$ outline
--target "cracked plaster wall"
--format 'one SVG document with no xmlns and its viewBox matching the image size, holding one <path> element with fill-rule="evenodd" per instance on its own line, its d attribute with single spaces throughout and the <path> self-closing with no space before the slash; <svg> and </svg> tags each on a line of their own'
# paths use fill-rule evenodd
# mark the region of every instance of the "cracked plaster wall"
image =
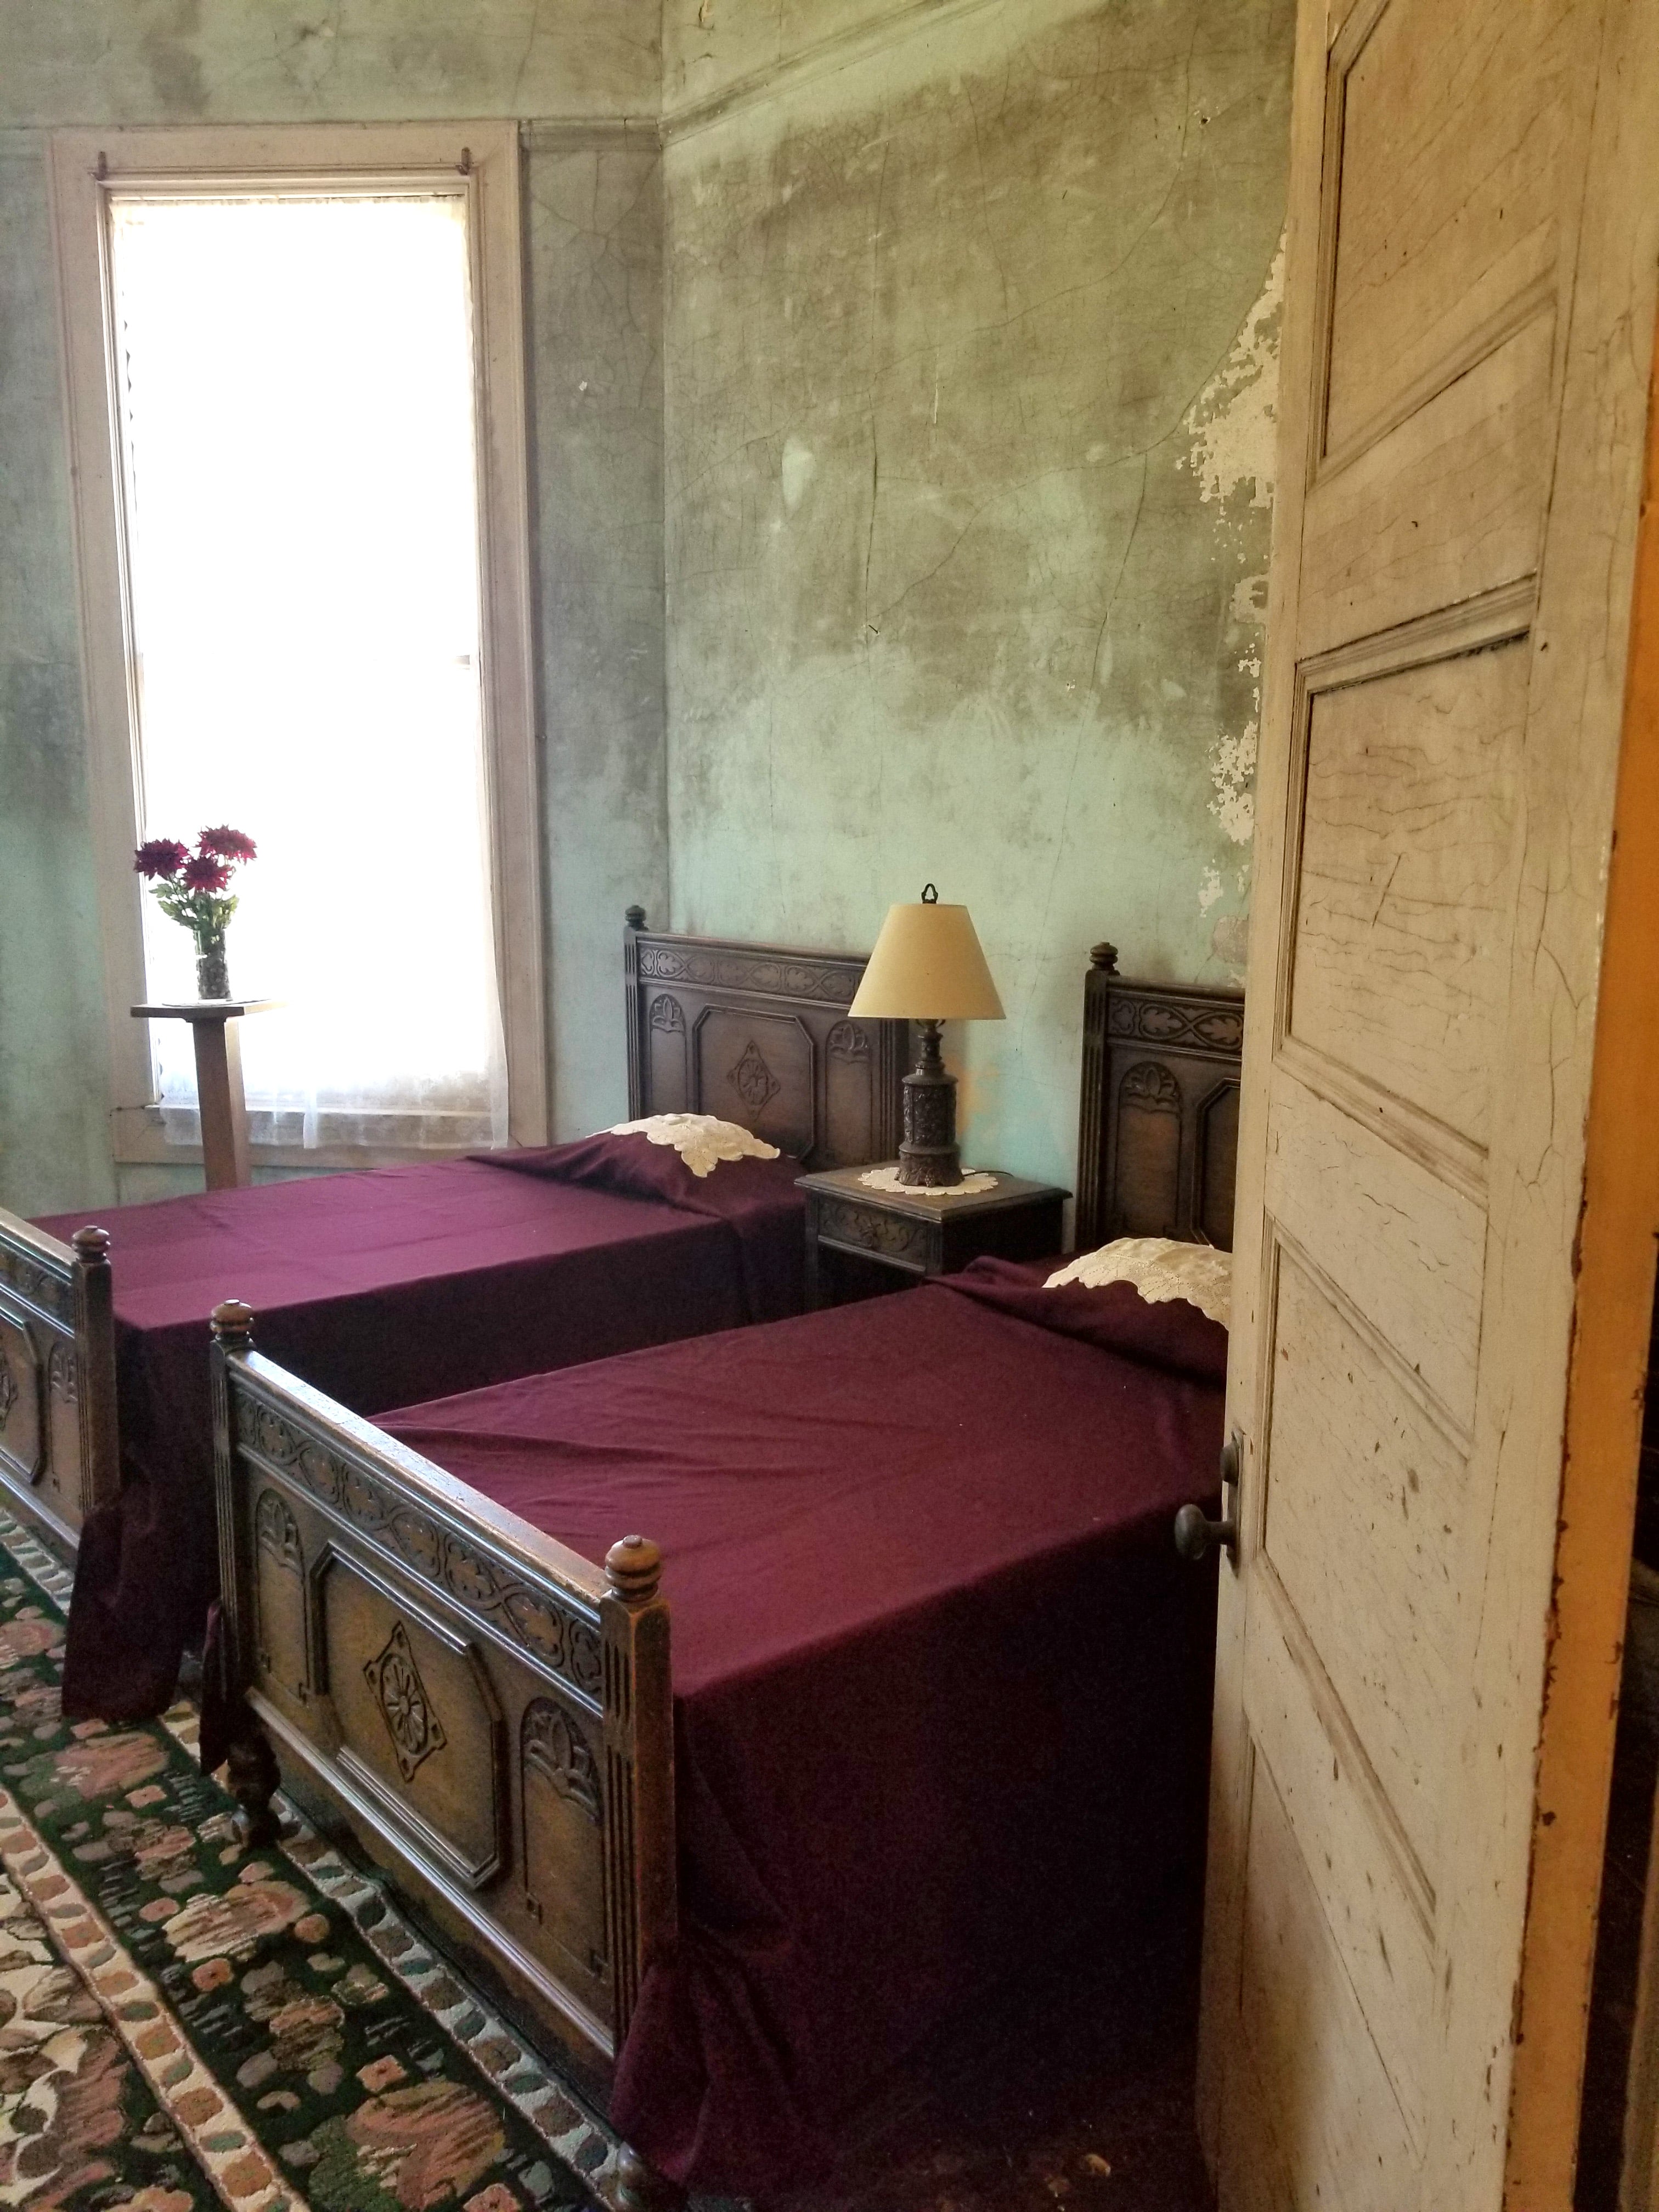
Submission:
<svg viewBox="0 0 1659 2212">
<path fill-rule="evenodd" d="M 973 908 L 1010 1018 L 952 1038 L 970 1152 L 1066 1182 L 1073 1175 L 1082 977 L 1090 944 L 1109 935 L 1132 975 L 1224 982 L 1241 975 L 1271 473 L 1293 9 L 1287 0 L 973 0 L 954 7 L 886 0 L 897 37 L 872 37 L 878 0 L 669 0 L 664 30 L 668 108 L 665 388 L 670 828 L 676 927 L 867 946 L 890 899 L 915 897 L 927 878 Z M 702 108 L 673 134 L 675 105 Z"/>
<path fill-rule="evenodd" d="M 462 12 L 423 0 L 9 0 L 0 72 L 0 1203 L 27 1212 L 108 1203 L 118 1193 L 106 1135 L 104 1006 L 88 806 L 70 514 L 46 181 L 46 132 L 63 125 L 490 117 L 651 118 L 645 135 L 573 150 L 568 132 L 527 133 L 527 248 L 536 487 L 555 1113 L 562 1133 L 613 1118 L 625 1103 L 618 953 L 624 905 L 637 899 L 661 916 L 668 883 L 663 764 L 659 161 L 653 125 L 660 91 L 659 0 L 483 0 Z M 196 1181 L 186 1170 L 125 1170 L 118 1195 L 148 1196 Z"/>
<path fill-rule="evenodd" d="M 672 822 L 678 925 L 860 945 L 928 872 L 975 906 L 1012 1018 L 966 1040 L 970 1141 L 1016 1166 L 1071 1174 L 1079 975 L 1087 944 L 1108 930 L 1144 974 L 1222 976 L 1240 954 L 1277 328 L 1269 276 L 1282 204 L 1290 0 L 485 0 L 460 20 L 429 1 L 13 0 L 0 100 L 0 1201 L 35 1210 L 113 1196 L 103 1115 L 102 996 L 88 826 L 67 477 L 45 191 L 45 133 L 56 125 L 485 115 L 613 118 L 702 108 L 659 164 L 653 135 L 583 149 L 532 126 L 526 162 L 556 1108 L 561 1133 L 606 1119 L 622 1096 L 614 939 L 623 903 L 665 907 Z M 664 416 L 666 413 L 672 789 L 663 793 Z M 659 347 L 664 232 L 671 250 L 667 391 Z M 145 1195 L 179 1178 L 128 1170 L 122 1191 Z"/>
<path fill-rule="evenodd" d="M 868 33 L 879 37 L 905 17 L 930 13 L 945 16 L 947 38 L 961 17 L 963 0 L 664 0 L 662 38 L 665 111 L 669 113 L 768 81 L 779 72 Z M 970 4 L 994 4 L 994 0 L 970 0 Z"/>
<path fill-rule="evenodd" d="M 569 1138 L 620 1118 L 628 1109 L 620 951 L 626 907 L 638 902 L 659 925 L 667 919 L 668 862 L 665 757 L 661 309 L 662 173 L 656 143 L 633 152 L 538 152 L 532 131 L 527 181 L 532 297 L 531 352 L 538 475 L 540 623 L 546 751 L 544 774 L 551 923 L 550 995 L 556 1135 Z"/>
</svg>

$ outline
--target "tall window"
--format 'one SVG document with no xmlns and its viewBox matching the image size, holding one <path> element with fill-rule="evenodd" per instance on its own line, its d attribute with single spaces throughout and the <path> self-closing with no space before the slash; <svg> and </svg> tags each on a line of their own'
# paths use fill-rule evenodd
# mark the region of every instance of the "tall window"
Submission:
<svg viewBox="0 0 1659 2212">
<path fill-rule="evenodd" d="M 125 754 L 133 832 L 189 840 L 203 824 L 228 823 L 256 839 L 259 858 L 240 872 L 228 947 L 234 989 L 285 1002 L 242 1025 L 243 1067 L 254 1139 L 276 1157 L 385 1153 L 504 1140 L 509 1127 L 502 867 L 513 865 L 491 682 L 489 424 L 482 424 L 477 185 L 470 159 L 444 172 L 298 178 L 106 175 L 96 178 L 112 505 L 125 672 Z M 194 1061 L 183 1024 L 151 1024 L 131 1158 L 195 1141 Z M 141 994 L 155 1000 L 195 995 L 190 936 L 144 899 L 138 908 Z"/>
</svg>

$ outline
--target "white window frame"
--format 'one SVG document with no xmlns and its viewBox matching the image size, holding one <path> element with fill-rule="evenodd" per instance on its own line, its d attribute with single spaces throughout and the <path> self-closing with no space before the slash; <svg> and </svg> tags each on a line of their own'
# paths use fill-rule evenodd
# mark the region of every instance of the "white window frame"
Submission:
<svg viewBox="0 0 1659 2212">
<path fill-rule="evenodd" d="M 322 189 L 466 181 L 475 301 L 483 719 L 496 958 L 505 1034 L 510 1137 L 521 1144 L 547 1141 L 548 1090 L 543 963 L 539 755 L 535 708 L 519 138 L 517 123 L 496 120 L 416 125 L 221 126 L 62 131 L 51 138 L 51 177 L 80 596 L 82 650 L 109 1036 L 112 1151 L 118 1164 L 189 1164 L 200 1151 L 165 1142 L 146 1026 L 130 1013 L 145 995 L 140 883 L 131 866 L 141 823 L 141 791 L 111 308 L 108 196 L 117 189 Z M 256 1164 L 359 1166 L 416 1156 L 413 1148 L 333 1145 L 307 1150 L 275 1144 L 254 1147 Z"/>
</svg>

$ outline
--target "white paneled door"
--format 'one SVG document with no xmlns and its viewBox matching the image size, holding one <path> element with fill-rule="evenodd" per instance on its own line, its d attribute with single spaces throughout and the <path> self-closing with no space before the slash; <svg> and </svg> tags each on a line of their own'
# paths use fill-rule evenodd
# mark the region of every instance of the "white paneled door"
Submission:
<svg viewBox="0 0 1659 2212">
<path fill-rule="evenodd" d="M 1301 0 L 1291 182 L 1291 251 L 1242 1129 L 1231 1417 L 1243 1437 L 1237 1558 L 1223 1565 L 1200 2114 L 1225 2212 L 1566 2212 L 1579 2045 L 1610 1723 L 1620 1520 L 1591 1567 L 1601 1636 L 1565 1640 L 1559 1568 L 1574 1344 L 1584 1322 L 1577 1270 L 1659 251 L 1659 7 L 1646 0 Z M 1553 1808 L 1552 1666 L 1603 1684 L 1572 1800 Z M 1635 1340 L 1626 1328 L 1614 1451 L 1626 1559 Z M 1652 1236 L 1624 1209 L 1638 1276 Z"/>
</svg>

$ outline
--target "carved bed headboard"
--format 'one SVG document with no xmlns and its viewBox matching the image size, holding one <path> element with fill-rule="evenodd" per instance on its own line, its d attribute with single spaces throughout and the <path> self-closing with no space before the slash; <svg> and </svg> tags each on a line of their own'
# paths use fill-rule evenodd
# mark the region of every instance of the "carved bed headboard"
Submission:
<svg viewBox="0 0 1659 2212">
<path fill-rule="evenodd" d="M 895 1158 L 899 1144 L 907 1024 L 898 1021 L 849 1020 L 848 1010 L 866 964 L 864 957 L 648 931 L 641 908 L 631 908 L 625 935 L 629 1117 L 672 1111 L 708 1112 L 736 1121 L 818 1170 Z"/>
<path fill-rule="evenodd" d="M 1243 998 L 1242 993 L 1132 983 L 1117 975 L 1115 947 L 1096 945 L 1086 980 L 1075 1243 L 1080 1251 L 1121 1236 L 1155 1235 L 1231 1247 L 1239 1107 Z"/>
</svg>

